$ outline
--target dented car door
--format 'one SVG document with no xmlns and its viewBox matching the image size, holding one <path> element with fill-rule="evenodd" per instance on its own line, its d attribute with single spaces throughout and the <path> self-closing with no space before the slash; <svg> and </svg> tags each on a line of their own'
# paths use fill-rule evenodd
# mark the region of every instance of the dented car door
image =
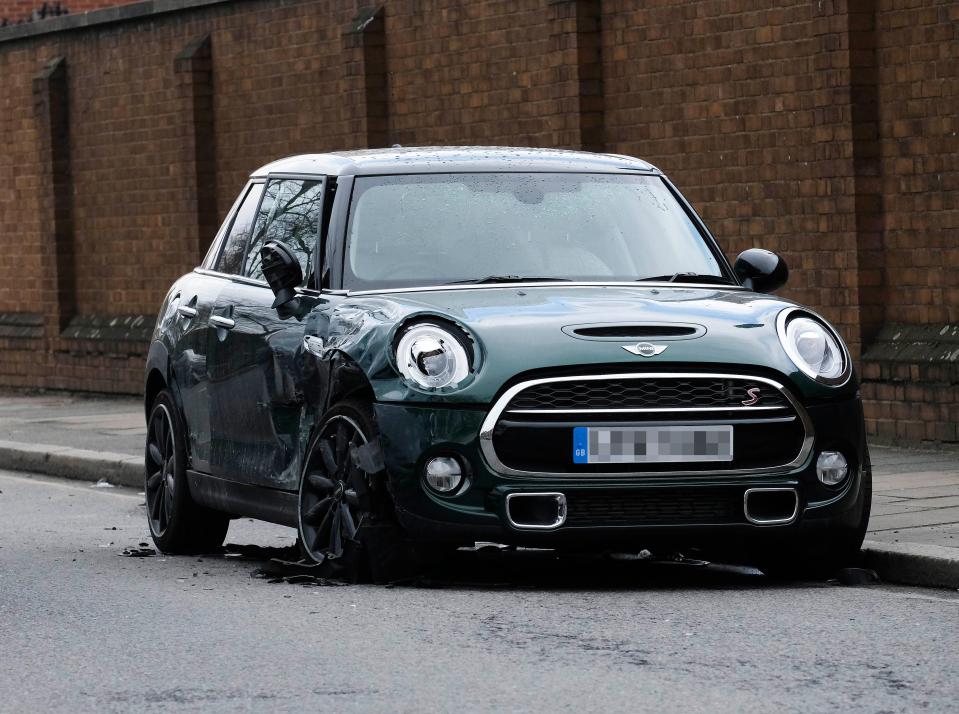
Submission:
<svg viewBox="0 0 959 714">
<path fill-rule="evenodd" d="M 277 240 L 287 244 L 301 262 L 305 284 L 310 278 L 318 237 L 325 185 L 323 177 L 297 178 L 269 178 L 247 248 L 242 274 L 231 279 L 220 293 L 211 315 L 210 375 L 212 442 L 211 474 L 219 478 L 281 489 L 295 489 L 299 475 L 298 443 L 304 396 L 296 361 L 302 358 L 303 323 L 289 315 L 282 316 L 272 306 L 274 295 L 264 280 L 260 266 L 259 250 L 266 241 Z M 303 293 L 301 303 L 307 309 L 319 296 Z"/>
</svg>

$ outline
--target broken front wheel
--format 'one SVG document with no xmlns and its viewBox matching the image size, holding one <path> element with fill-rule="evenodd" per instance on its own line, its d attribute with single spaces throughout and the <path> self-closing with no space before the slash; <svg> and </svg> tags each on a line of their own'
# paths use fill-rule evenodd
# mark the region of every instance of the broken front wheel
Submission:
<svg viewBox="0 0 959 714">
<path fill-rule="evenodd" d="M 391 550 L 403 542 L 403 536 L 394 518 L 376 429 L 371 410 L 364 404 L 348 401 L 332 407 L 323 418 L 309 445 L 299 491 L 299 532 L 302 551 L 309 560 L 328 565 L 331 573 L 352 581 L 370 579 L 381 580 L 384 569 L 377 566 L 383 559 L 402 560 L 405 554 L 400 552 L 382 553 L 383 531 L 388 531 Z"/>
</svg>

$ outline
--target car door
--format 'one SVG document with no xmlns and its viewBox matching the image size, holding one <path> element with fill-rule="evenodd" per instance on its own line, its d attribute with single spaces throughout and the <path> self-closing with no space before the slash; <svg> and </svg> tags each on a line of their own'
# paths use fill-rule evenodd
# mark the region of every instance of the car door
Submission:
<svg viewBox="0 0 959 714">
<path fill-rule="evenodd" d="M 204 262 L 203 268 L 178 281 L 178 294 L 173 297 L 171 304 L 176 310 L 176 320 L 181 331 L 172 360 L 172 370 L 179 392 L 187 429 L 192 469 L 209 473 L 210 465 L 210 402 L 208 372 L 208 362 L 211 331 L 209 320 L 224 281 L 216 275 L 219 263 L 226 267 L 237 243 L 245 249 L 263 188 L 262 183 L 251 183 L 244 187 L 214 243 L 214 248 Z M 215 248 L 221 244 L 227 248 L 221 253 Z"/>
<path fill-rule="evenodd" d="M 212 428 L 211 473 L 218 478 L 281 489 L 296 489 L 299 472 L 299 428 L 303 398 L 301 381 L 298 377 L 297 356 L 302 354 L 304 324 L 294 317 L 283 319 L 272 305 L 274 296 L 262 276 L 259 252 L 265 242 L 275 240 L 285 243 L 300 260 L 305 285 L 310 281 L 319 235 L 326 182 L 323 177 L 272 177 L 268 179 L 245 254 L 242 273 L 233 277 L 220 292 L 210 318 L 212 333 L 210 355 L 211 421 Z M 319 299 L 318 293 L 311 291 L 300 295 L 304 308 Z"/>
</svg>

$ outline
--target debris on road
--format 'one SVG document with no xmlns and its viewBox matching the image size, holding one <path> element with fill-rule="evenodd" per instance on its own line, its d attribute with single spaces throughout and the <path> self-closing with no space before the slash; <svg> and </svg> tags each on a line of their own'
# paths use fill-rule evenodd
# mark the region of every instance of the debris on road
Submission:
<svg viewBox="0 0 959 714">
<path fill-rule="evenodd" d="M 313 586 L 338 586 L 351 584 L 345 577 L 346 573 L 342 564 L 333 559 L 328 559 L 321 563 L 311 563 L 302 558 L 299 548 L 296 544 L 283 548 L 248 545 L 227 544 L 224 548 L 223 558 L 240 558 L 264 563 L 251 573 L 251 577 L 265 580 L 269 583 L 303 584 Z"/>
<path fill-rule="evenodd" d="M 295 544 L 283 547 L 266 547 L 253 544 L 238 544 L 228 543 L 222 547 L 222 558 L 236 558 L 260 561 L 276 559 L 283 560 L 292 560 L 297 558 L 300 552 Z"/>
<path fill-rule="evenodd" d="M 251 573 L 251 577 L 265 580 L 269 583 L 274 584 L 284 583 L 291 584 L 300 584 L 312 586 L 345 586 L 349 584 L 345 580 L 327 577 L 323 573 L 325 564 L 308 564 L 304 562 L 289 562 L 277 560 L 271 560 L 267 564 Z"/>
<path fill-rule="evenodd" d="M 156 550 L 148 546 L 147 542 L 142 542 L 136 547 L 127 548 L 119 555 L 127 557 L 133 557 L 140 558 L 154 556 L 157 554 Z"/>
</svg>

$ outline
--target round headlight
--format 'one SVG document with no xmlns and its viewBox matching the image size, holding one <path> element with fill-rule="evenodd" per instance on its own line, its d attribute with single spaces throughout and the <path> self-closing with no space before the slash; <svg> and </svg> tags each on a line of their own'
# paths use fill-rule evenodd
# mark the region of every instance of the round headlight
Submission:
<svg viewBox="0 0 959 714">
<path fill-rule="evenodd" d="M 781 316 L 779 330 L 780 339 L 787 354 L 800 370 L 817 381 L 827 384 L 836 384 L 844 381 L 849 367 L 845 352 L 835 335 L 819 321 L 811 317 L 800 314 L 790 319 L 788 313 Z"/>
<path fill-rule="evenodd" d="M 401 374 L 421 387 L 429 389 L 437 389 L 456 386 L 466 378 L 470 369 L 469 359 L 466 350 L 460 340 L 447 330 L 432 324 L 417 324 L 406 331 L 397 343 L 396 358 L 397 365 Z"/>
</svg>

